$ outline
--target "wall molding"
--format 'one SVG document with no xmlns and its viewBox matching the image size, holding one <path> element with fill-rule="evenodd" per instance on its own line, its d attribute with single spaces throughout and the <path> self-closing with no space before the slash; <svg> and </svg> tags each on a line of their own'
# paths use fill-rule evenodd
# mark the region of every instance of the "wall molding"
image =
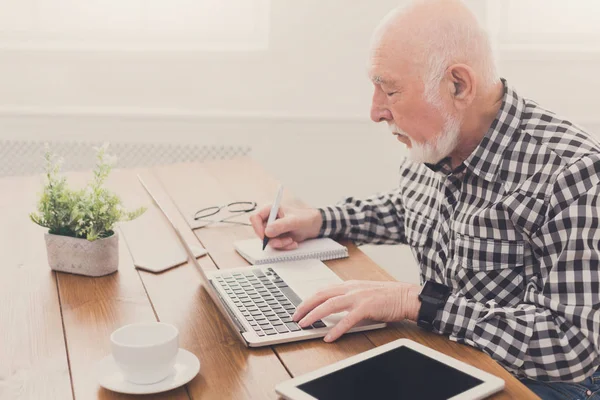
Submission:
<svg viewBox="0 0 600 400">
<path fill-rule="evenodd" d="M 76 118 L 98 118 L 107 119 L 116 118 L 149 120 L 160 119 L 189 120 L 197 120 L 209 122 L 221 122 L 225 120 L 246 121 L 270 121 L 332 123 L 372 123 L 366 110 L 364 115 L 348 114 L 336 114 L 277 112 L 250 111 L 234 110 L 203 110 L 159 108 L 111 107 L 42 107 L 0 106 L 0 118 L 7 117 L 13 117 Z"/>
<path fill-rule="evenodd" d="M 32 107 L 0 106 L 0 119 L 9 118 L 39 118 L 62 119 L 68 118 L 81 119 L 100 119 L 109 120 L 113 119 L 126 120 L 154 121 L 158 120 L 187 121 L 195 121 L 201 123 L 215 123 L 267 122 L 272 121 L 281 122 L 318 123 L 333 123 L 374 124 L 369 118 L 366 112 L 364 116 L 349 114 L 332 114 L 276 112 L 209 110 L 200 111 L 185 109 L 112 107 Z M 569 116 L 568 119 L 582 126 L 600 126 L 600 117 L 596 118 Z"/>
</svg>

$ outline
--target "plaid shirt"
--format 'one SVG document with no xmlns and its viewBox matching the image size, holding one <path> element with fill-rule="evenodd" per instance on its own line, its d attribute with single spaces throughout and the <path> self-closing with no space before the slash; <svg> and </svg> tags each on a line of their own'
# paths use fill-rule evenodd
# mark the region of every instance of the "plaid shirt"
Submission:
<svg viewBox="0 0 600 400">
<path fill-rule="evenodd" d="M 434 280 L 452 288 L 452 294 L 434 322 L 434 330 L 454 340 L 483 350 L 517 376 L 540 380 L 579 381 L 592 374 L 600 362 L 600 144 L 578 127 L 518 95 L 503 81 L 505 89 L 503 103 L 494 122 L 476 149 L 458 168 L 451 170 L 447 159 L 436 165 L 415 164 L 405 160 L 400 167 L 400 183 L 397 189 L 364 199 L 347 198 L 337 205 L 320 209 L 323 220 L 320 235 L 349 239 L 361 243 L 392 244 L 409 243 L 419 264 L 421 281 Z"/>
</svg>

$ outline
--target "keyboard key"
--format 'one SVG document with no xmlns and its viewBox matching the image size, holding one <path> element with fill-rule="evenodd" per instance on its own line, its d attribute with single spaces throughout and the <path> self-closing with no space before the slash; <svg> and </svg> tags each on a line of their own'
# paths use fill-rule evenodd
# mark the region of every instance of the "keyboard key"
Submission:
<svg viewBox="0 0 600 400">
<path fill-rule="evenodd" d="M 276 283 L 277 287 L 281 288 L 279 289 L 286 287 L 288 287 L 288 285 L 284 282 L 283 281 L 281 282 Z"/>
<path fill-rule="evenodd" d="M 313 326 L 311 325 L 308 326 L 304 328 L 302 328 L 300 329 L 306 330 L 313 329 Z"/>
<path fill-rule="evenodd" d="M 281 320 L 284 322 L 293 322 L 293 319 L 289 316 L 283 316 L 285 317 L 281 317 Z"/>
<path fill-rule="evenodd" d="M 266 318 L 263 316 L 258 316 L 254 319 L 259 323 L 262 321 L 266 321 Z"/>
<path fill-rule="evenodd" d="M 246 312 L 244 312 L 241 314 L 245 317 L 246 317 L 250 316 L 250 313 Z"/>
<path fill-rule="evenodd" d="M 253 326 L 253 328 L 256 332 L 260 332 L 261 330 L 262 329 L 258 326 Z"/>
<path fill-rule="evenodd" d="M 268 329 L 263 331 L 268 335 L 273 335 L 277 333 L 277 331 L 273 329 Z"/>
<path fill-rule="evenodd" d="M 265 335 L 265 333 L 261 331 L 255 333 L 260 337 L 266 336 Z"/>
<path fill-rule="evenodd" d="M 285 326 L 292 332 L 301 330 L 301 329 L 296 323 L 292 322 L 287 322 L 289 323 L 285 323 Z"/>
<path fill-rule="evenodd" d="M 263 304 L 266 302 L 262 299 L 257 299 L 254 301 L 257 305 L 259 304 Z"/>
<path fill-rule="evenodd" d="M 269 316 L 267 317 L 270 322 L 274 322 L 279 321 L 279 318 L 276 316 Z"/>
<path fill-rule="evenodd" d="M 263 277 L 266 275 L 262 272 L 263 271 L 259 269 L 255 269 L 252 271 L 255 276 L 261 278 L 259 277 Z"/>
<path fill-rule="evenodd" d="M 270 326 L 270 322 L 266 320 L 262 320 L 264 321 L 259 321 L 258 324 L 263 327 L 266 326 Z"/>
<path fill-rule="evenodd" d="M 287 333 L 288 331 L 288 329 L 283 325 L 278 325 L 274 327 L 276 329 L 278 333 Z"/>
<path fill-rule="evenodd" d="M 288 317 L 288 313 L 287 313 L 284 311 L 280 312 L 278 312 L 276 313 L 278 317 L 284 318 L 282 317 Z"/>
<path fill-rule="evenodd" d="M 253 316 L 258 316 L 262 315 L 262 311 L 258 310 L 254 310 L 256 311 L 253 311 L 249 314 Z"/>
<path fill-rule="evenodd" d="M 258 323 L 255 321 L 250 321 L 250 325 L 254 327 L 254 326 L 258 326 Z"/>
<path fill-rule="evenodd" d="M 313 322 L 313 327 L 318 328 L 322 328 L 327 326 L 320 320 L 319 320 L 314 323 Z"/>
</svg>

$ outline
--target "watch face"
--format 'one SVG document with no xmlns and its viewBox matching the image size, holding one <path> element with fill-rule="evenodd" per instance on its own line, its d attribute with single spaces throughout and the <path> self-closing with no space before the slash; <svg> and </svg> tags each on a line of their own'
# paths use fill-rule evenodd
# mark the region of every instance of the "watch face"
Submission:
<svg viewBox="0 0 600 400">
<path fill-rule="evenodd" d="M 427 281 L 421 293 L 421 296 L 425 296 L 436 299 L 442 299 L 446 297 L 450 292 L 450 288 L 446 286 L 436 282 L 432 281 Z"/>
</svg>

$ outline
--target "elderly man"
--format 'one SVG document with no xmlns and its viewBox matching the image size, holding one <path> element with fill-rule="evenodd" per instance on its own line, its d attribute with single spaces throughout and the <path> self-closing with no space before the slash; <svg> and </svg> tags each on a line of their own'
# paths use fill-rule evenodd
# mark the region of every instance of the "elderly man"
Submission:
<svg viewBox="0 0 600 400">
<path fill-rule="evenodd" d="M 269 236 L 273 248 L 290 249 L 306 238 L 327 236 L 364 243 L 408 243 L 418 261 L 422 286 L 396 282 L 352 281 L 323 290 L 300 305 L 294 318 L 302 327 L 335 312 L 348 311 L 347 315 L 324 339 L 332 342 L 364 317 L 384 321 L 415 320 L 422 327 L 485 351 L 544 398 L 560 393 L 594 394 L 600 387 L 600 144 L 580 128 L 524 98 L 497 76 L 488 39 L 469 10 L 457 0 L 416 2 L 385 17 L 373 38 L 369 73 L 374 86 L 371 115 L 374 122 L 386 122 L 397 139 L 409 148 L 411 160 L 401 163 L 399 188 L 364 199 L 348 198 L 338 205 L 317 209 L 283 208 L 279 218 L 265 229 L 269 206 L 250 218 L 258 237 Z"/>
</svg>

